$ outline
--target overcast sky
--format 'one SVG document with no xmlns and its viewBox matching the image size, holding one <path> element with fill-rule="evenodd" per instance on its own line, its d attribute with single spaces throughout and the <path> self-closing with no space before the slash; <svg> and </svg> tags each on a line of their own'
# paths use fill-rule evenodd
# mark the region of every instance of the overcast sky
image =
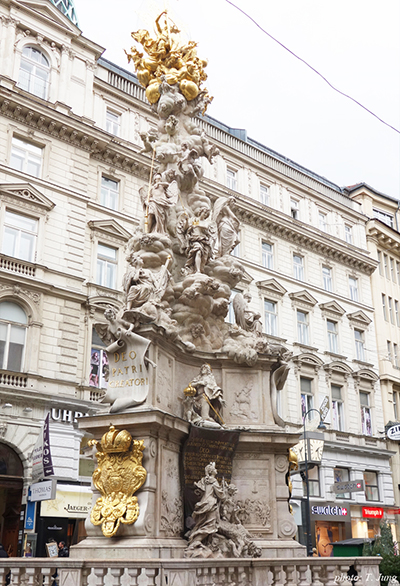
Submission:
<svg viewBox="0 0 400 586">
<path fill-rule="evenodd" d="M 128 64 L 123 50 L 134 44 L 129 33 L 143 27 L 153 32 L 154 17 L 167 6 L 171 16 L 187 37 L 198 43 L 198 55 L 209 60 L 207 87 L 214 100 L 206 113 L 232 127 L 245 128 L 250 137 L 341 186 L 364 182 L 392 197 L 400 198 L 400 134 L 389 128 L 358 106 L 333 90 L 311 70 L 267 36 L 225 0 L 95 0 L 74 0 L 80 27 L 85 36 L 106 48 L 103 57 L 133 72 L 133 66 Z M 336 87 L 351 96 L 400 131 L 400 3 L 396 0 L 283 0 L 232 0 L 273 36 L 316 69 Z"/>
</svg>

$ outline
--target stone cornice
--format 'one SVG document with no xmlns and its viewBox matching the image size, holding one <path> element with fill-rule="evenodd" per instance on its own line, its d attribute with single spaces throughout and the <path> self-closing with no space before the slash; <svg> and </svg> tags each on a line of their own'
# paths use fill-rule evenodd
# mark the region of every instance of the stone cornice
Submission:
<svg viewBox="0 0 400 586">
<path fill-rule="evenodd" d="M 51 107 L 44 101 L 36 98 L 32 101 L 24 91 L 19 92 L 0 87 L 0 113 L 16 122 L 24 124 L 28 127 L 39 131 L 52 137 L 56 138 L 90 153 L 90 156 L 111 166 L 118 168 L 148 181 L 150 170 L 151 160 L 137 152 L 140 148 L 120 138 L 112 137 L 107 133 L 89 123 L 91 121 L 74 116 L 65 114 Z"/>
<path fill-rule="evenodd" d="M 367 240 L 373 242 L 381 248 L 400 258 L 400 233 L 382 223 L 375 219 L 371 219 L 367 225 Z"/>
<path fill-rule="evenodd" d="M 350 245 L 332 235 L 328 235 L 299 221 L 294 221 L 288 216 L 277 211 L 247 200 L 242 196 L 237 196 L 234 205 L 234 210 L 240 220 L 268 234 L 272 234 L 304 248 L 312 251 L 319 255 L 328 257 L 334 261 L 371 276 L 377 266 L 378 262 L 371 258 L 363 250 Z"/>
</svg>

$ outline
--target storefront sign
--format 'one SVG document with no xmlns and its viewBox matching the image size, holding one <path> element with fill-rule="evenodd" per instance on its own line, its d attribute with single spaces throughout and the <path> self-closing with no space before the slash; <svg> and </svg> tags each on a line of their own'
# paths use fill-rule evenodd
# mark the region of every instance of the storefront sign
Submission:
<svg viewBox="0 0 400 586">
<path fill-rule="evenodd" d="M 50 446 L 49 419 L 49 413 L 44 422 L 43 428 L 40 432 L 32 453 L 32 480 L 35 482 L 44 478 L 54 475 Z"/>
<path fill-rule="evenodd" d="M 399 441 L 400 439 L 400 425 L 392 425 L 387 431 L 387 438 L 395 441 Z"/>
<path fill-rule="evenodd" d="M 327 396 L 325 396 L 321 403 L 320 407 L 321 421 L 325 421 L 326 418 L 329 412 L 329 397 Z"/>
<path fill-rule="evenodd" d="M 311 508 L 311 515 L 333 516 L 337 516 L 339 517 L 344 516 L 344 517 L 348 515 L 348 510 L 347 508 L 335 505 L 313 505 Z"/>
<path fill-rule="evenodd" d="M 379 507 L 363 507 L 362 510 L 362 514 L 363 518 L 376 518 L 378 519 L 383 518 L 383 514 L 384 512 L 383 508 Z"/>
<path fill-rule="evenodd" d="M 92 506 L 92 493 L 89 486 L 59 485 L 56 493 L 55 500 L 47 503 L 42 503 L 41 508 L 41 517 L 47 517 L 81 518 L 84 519 L 89 514 Z"/>
<path fill-rule="evenodd" d="M 77 422 L 78 419 L 84 417 L 89 416 L 87 413 L 85 414 L 81 412 L 63 409 L 52 408 L 51 413 L 51 419 L 54 421 L 70 423 Z"/>
<path fill-rule="evenodd" d="M 51 479 L 43 482 L 35 483 L 30 486 L 30 495 L 28 496 L 28 500 L 33 502 L 51 500 L 55 498 L 57 483 L 55 479 Z"/>
<path fill-rule="evenodd" d="M 333 491 L 337 494 L 344 493 L 349 493 L 361 491 L 364 491 L 364 481 L 362 478 L 361 480 L 347 481 L 334 483 L 331 487 Z"/>
</svg>

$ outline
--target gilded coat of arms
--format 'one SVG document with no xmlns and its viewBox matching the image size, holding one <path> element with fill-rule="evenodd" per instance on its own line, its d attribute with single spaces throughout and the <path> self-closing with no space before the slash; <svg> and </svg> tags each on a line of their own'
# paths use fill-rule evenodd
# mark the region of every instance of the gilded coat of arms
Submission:
<svg viewBox="0 0 400 586">
<path fill-rule="evenodd" d="M 134 524 L 139 516 L 138 498 L 134 494 L 145 482 L 147 473 L 142 464 L 144 440 L 133 440 L 129 432 L 125 430 L 119 431 L 112 424 L 108 432 L 104 434 L 100 442 L 91 439 L 90 444 L 97 447 L 96 457 L 99 463 L 93 474 L 93 483 L 102 496 L 98 498 L 91 512 L 90 519 L 93 525 L 101 525 L 104 537 L 111 537 L 115 536 L 121 523 L 126 524 Z"/>
</svg>

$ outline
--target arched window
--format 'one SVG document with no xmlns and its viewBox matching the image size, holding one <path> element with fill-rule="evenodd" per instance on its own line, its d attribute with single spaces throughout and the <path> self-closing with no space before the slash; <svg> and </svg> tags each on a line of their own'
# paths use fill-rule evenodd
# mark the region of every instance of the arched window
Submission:
<svg viewBox="0 0 400 586">
<path fill-rule="evenodd" d="M 21 372 L 23 368 L 24 355 L 27 326 L 28 322 L 26 313 L 20 306 L 12 302 L 6 301 L 0 302 L 0 368 L 4 370 L 9 370 L 15 372 Z"/>
<path fill-rule="evenodd" d="M 41 98 L 45 99 L 47 98 L 50 72 L 50 65 L 48 60 L 40 50 L 30 46 L 23 47 L 22 53 L 19 76 L 18 86 L 27 91 Z"/>
</svg>

